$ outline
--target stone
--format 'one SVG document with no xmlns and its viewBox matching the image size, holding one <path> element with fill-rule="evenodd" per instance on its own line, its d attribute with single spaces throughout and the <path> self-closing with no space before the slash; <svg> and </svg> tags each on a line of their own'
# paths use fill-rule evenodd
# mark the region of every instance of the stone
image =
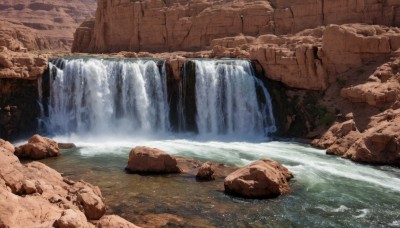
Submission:
<svg viewBox="0 0 400 228">
<path fill-rule="evenodd" d="M 92 187 L 88 188 L 86 187 L 82 189 L 77 192 L 77 201 L 83 206 L 84 212 L 86 216 L 89 220 L 97 220 L 101 218 L 105 213 L 106 212 L 106 208 L 101 196 L 100 191 L 99 189 L 92 186 Z"/>
<path fill-rule="evenodd" d="M 163 214 L 147 214 L 141 217 L 138 224 L 139 225 L 143 227 L 185 227 L 189 226 L 187 225 L 182 217 L 176 215 L 165 213 L 161 213 Z"/>
<path fill-rule="evenodd" d="M 177 161 L 176 158 L 160 150 L 155 148 L 143 147 L 136 147 L 132 149 L 129 155 L 128 166 L 127 164 L 126 170 L 135 173 L 180 173 L 181 171 L 177 165 Z"/>
<path fill-rule="evenodd" d="M 26 194 L 32 194 L 36 192 L 37 192 L 35 183 L 29 180 L 25 180 L 23 184 L 23 189 L 24 189 Z"/>
<path fill-rule="evenodd" d="M 375 116 L 373 116 L 367 130 L 362 133 L 361 137 L 352 143 L 350 147 L 343 156 L 357 162 L 384 165 L 393 165 L 400 166 L 400 138 L 398 133 L 400 130 L 400 109 L 394 110 L 389 109 L 384 112 Z"/>
<path fill-rule="evenodd" d="M 288 182 L 293 176 L 289 170 L 277 162 L 269 159 L 263 159 L 254 162 L 232 173 L 226 177 L 224 182 L 225 192 L 236 195 L 248 198 L 273 198 L 288 193 L 290 189 Z"/>
<path fill-rule="evenodd" d="M 372 164 L 400 166 L 400 140 L 398 136 L 398 132 L 400 129 L 400 109 L 389 109 L 379 114 L 372 116 L 368 125 L 364 131 L 360 132 L 355 125 L 354 119 L 352 119 L 342 123 L 336 123 L 319 139 L 313 141 L 312 145 L 321 148 L 327 148 L 327 153 L 343 157 L 358 162 Z"/>
<path fill-rule="evenodd" d="M 2 139 L 0 139 L 0 147 L 4 149 L 5 150 L 10 151 L 8 152 L 13 153 L 15 152 L 15 148 L 14 145 L 13 145 L 9 142 Z"/>
<path fill-rule="evenodd" d="M 84 182 L 77 182 L 71 185 L 64 183 L 61 175 L 56 171 L 47 166 L 42 163 L 33 161 L 22 164 L 12 152 L 1 145 L 7 145 L 3 142 L 0 146 L 0 227 L 52 227 L 56 226 L 60 227 L 95 227 L 87 221 L 85 215 L 80 209 L 81 202 L 89 203 L 94 202 L 98 205 L 105 205 L 100 197 L 101 195 L 100 190 L 96 187 Z M 84 193 L 90 193 L 90 196 L 82 196 Z M 85 200 L 78 200 L 81 196 Z M 96 201 L 89 198 L 96 198 Z M 91 196 L 96 195 L 98 198 Z"/>
<path fill-rule="evenodd" d="M 196 176 L 196 177 L 198 180 L 202 180 L 206 181 L 215 180 L 215 169 L 210 162 L 205 162 L 207 163 L 202 164 Z"/>
<path fill-rule="evenodd" d="M 57 224 L 59 228 L 78 228 L 82 227 L 83 228 L 94 227 L 94 225 L 88 223 L 86 218 L 81 212 L 73 210 L 74 209 L 68 209 L 64 211 L 63 210 L 62 216 L 57 220 Z"/>
<path fill-rule="evenodd" d="M 137 228 L 140 226 L 137 226 L 124 219 L 119 216 L 115 215 L 105 215 L 107 216 L 103 216 L 98 222 L 96 226 L 98 228 Z"/>
<path fill-rule="evenodd" d="M 39 135 L 34 135 L 29 139 L 28 143 L 21 146 L 17 148 L 16 152 L 15 152 L 17 156 L 25 158 L 34 159 L 41 159 L 49 157 L 59 156 L 61 154 L 58 146 L 56 142 L 48 138 L 43 137 Z"/>
<path fill-rule="evenodd" d="M 398 64 L 400 64 L 400 58 L 395 58 L 390 61 L 383 64 L 376 69 L 374 73 L 369 76 L 366 82 L 357 85 L 344 88 L 341 91 L 341 96 L 347 99 L 351 102 L 356 103 L 365 103 L 371 106 L 378 107 L 383 107 L 388 105 L 392 105 L 400 99 L 400 82 L 398 76 L 399 71 Z"/>
</svg>

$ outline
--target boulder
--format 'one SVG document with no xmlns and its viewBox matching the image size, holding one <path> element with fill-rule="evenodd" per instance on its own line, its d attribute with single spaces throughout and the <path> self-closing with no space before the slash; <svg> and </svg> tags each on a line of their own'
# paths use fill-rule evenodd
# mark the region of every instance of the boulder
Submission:
<svg viewBox="0 0 400 228">
<path fill-rule="evenodd" d="M 176 158 L 160 150 L 155 148 L 143 147 L 137 147 L 132 149 L 129 155 L 128 166 L 127 164 L 126 170 L 130 172 L 137 173 L 180 173 L 181 169 L 177 166 L 177 162 Z"/>
<path fill-rule="evenodd" d="M 108 216 L 103 216 L 98 222 L 96 227 L 99 228 L 112 228 L 110 227 L 119 228 L 137 228 L 139 227 L 135 225 L 124 219 L 119 216 L 115 215 L 106 215 Z"/>
<path fill-rule="evenodd" d="M 198 174 L 197 172 L 196 178 L 199 180 L 206 181 L 215 180 L 215 168 L 213 167 L 211 162 L 207 162 L 203 164 L 202 165 L 199 169 Z"/>
<path fill-rule="evenodd" d="M 227 193 L 241 196 L 247 198 L 271 198 L 288 193 L 290 189 L 288 182 L 293 176 L 289 170 L 277 162 L 269 159 L 263 159 L 254 162 L 232 173 L 226 177 L 224 182 L 225 190 Z"/>
<path fill-rule="evenodd" d="M 68 209 L 62 213 L 62 216 L 57 221 L 58 227 L 61 228 L 83 228 L 94 227 L 93 225 L 88 223 L 86 217 L 80 212 L 76 211 L 72 209 Z"/>
<path fill-rule="evenodd" d="M 101 193 L 98 187 L 92 186 L 88 185 L 90 184 L 84 183 L 86 184 L 86 186 L 77 192 L 77 200 L 82 206 L 84 210 L 84 212 L 86 216 L 89 220 L 97 220 L 101 218 L 105 213 L 106 212 L 106 208 L 104 203 L 102 199 Z"/>
<path fill-rule="evenodd" d="M 18 157 L 24 158 L 35 159 L 43 159 L 43 158 L 59 156 L 61 154 L 58 145 L 55 141 L 48 138 L 43 137 L 39 135 L 34 135 L 29 139 L 28 143 L 18 147 L 15 153 Z"/>
</svg>

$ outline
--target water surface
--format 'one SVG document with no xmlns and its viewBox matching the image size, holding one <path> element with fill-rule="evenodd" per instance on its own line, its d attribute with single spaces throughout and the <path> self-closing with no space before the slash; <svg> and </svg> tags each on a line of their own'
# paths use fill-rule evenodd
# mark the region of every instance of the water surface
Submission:
<svg viewBox="0 0 400 228">
<path fill-rule="evenodd" d="M 324 151 L 311 148 L 301 144 L 286 142 L 243 142 L 177 139 L 149 140 L 138 139 L 124 140 L 115 140 L 112 144 L 100 139 L 96 141 L 82 138 L 57 138 L 61 141 L 71 141 L 77 144 L 78 148 L 63 151 L 63 157 L 45 160 L 44 162 L 70 178 L 76 180 L 82 179 L 100 187 L 108 205 L 108 213 L 115 213 L 133 222 L 138 222 L 141 215 L 167 213 L 178 215 L 184 218 L 187 226 L 246 227 L 400 227 L 400 172 L 397 168 L 360 165 L 337 157 L 327 156 Z M 136 145 L 157 147 L 171 154 L 206 161 L 210 160 L 236 166 L 242 166 L 261 158 L 271 158 L 283 164 L 293 172 L 295 178 L 290 181 L 292 191 L 286 195 L 272 200 L 253 200 L 238 198 L 223 194 L 223 178 L 212 182 L 196 182 L 195 177 L 188 174 L 179 174 L 155 176 L 145 176 L 125 173 L 124 169 L 127 163 L 129 150 Z"/>
</svg>

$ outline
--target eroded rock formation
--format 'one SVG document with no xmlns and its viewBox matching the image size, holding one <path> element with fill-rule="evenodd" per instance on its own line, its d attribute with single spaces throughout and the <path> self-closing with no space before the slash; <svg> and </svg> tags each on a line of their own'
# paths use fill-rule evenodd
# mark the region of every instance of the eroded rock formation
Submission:
<svg viewBox="0 0 400 228">
<path fill-rule="evenodd" d="M 42 77 L 48 66 L 47 57 L 42 55 L 20 52 L 13 52 L 3 47 L 0 51 L 0 137 L 8 139 L 28 135 L 36 131 L 38 127 L 38 123 L 37 119 L 40 115 L 40 107 L 38 103 L 39 95 L 40 78 Z"/>
<path fill-rule="evenodd" d="M 295 33 L 305 29 L 332 24 L 357 23 L 379 24 L 393 26 L 400 24 L 400 3 L 394 1 L 374 2 L 364 0 L 355 2 L 350 0 L 339 1 L 333 0 L 316 1 L 312 0 L 305 1 L 301 0 L 290 1 L 286 0 L 272 1 L 267 0 L 253 1 L 238 0 L 218 1 L 205 0 L 197 1 L 185 1 L 179 0 L 165 1 L 157 0 L 137 1 L 121 0 L 117 1 L 109 0 L 98 0 L 98 6 L 92 40 L 88 46 L 76 45 L 73 51 L 82 52 L 96 52 L 141 51 L 167 51 L 202 50 L 209 47 L 213 39 L 235 36 L 241 34 L 255 36 L 266 34 L 282 34 Z M 75 37 L 77 42 L 81 42 L 80 36 L 88 37 L 86 31 L 78 30 Z"/>
<path fill-rule="evenodd" d="M 40 1 L 38 0 L 33 1 L 25 0 L 0 0 L 0 12 L 3 21 L 0 22 L 0 46 L 11 46 L 6 43 L 12 42 L 12 46 L 18 48 L 26 48 L 29 50 L 47 49 L 58 50 L 70 50 L 72 44 L 74 32 L 81 22 L 88 18 L 93 16 L 96 8 L 96 0 L 75 0 L 71 1 L 53 0 Z M 18 47 L 14 45 L 23 45 Z"/>
<path fill-rule="evenodd" d="M 357 77 L 366 78 L 361 80 L 356 78 L 352 80 L 351 76 L 342 80 L 349 80 L 340 91 L 342 97 L 354 107 L 344 107 L 343 111 L 346 115 L 344 121 L 338 121 L 320 138 L 313 141 L 312 145 L 322 148 L 327 149 L 327 153 L 342 156 L 358 162 L 362 162 L 376 164 L 387 164 L 400 166 L 400 151 L 398 135 L 399 115 L 400 107 L 399 103 L 400 97 L 399 71 L 400 57 L 394 57 L 393 59 L 379 66 L 370 74 L 367 69 L 360 68 Z"/>
<path fill-rule="evenodd" d="M 95 227 L 95 223 L 91 223 L 87 220 L 100 219 L 96 227 L 105 227 L 116 225 L 124 225 L 124 227 L 137 227 L 120 217 L 108 216 L 103 216 L 106 210 L 101 193 L 98 187 L 82 181 L 76 182 L 65 179 L 56 171 L 39 162 L 30 162 L 26 164 L 22 164 L 14 154 L 15 149 L 13 145 L 0 139 L 0 227 L 52 227 L 56 225 L 61 228 L 64 227 Z"/>
</svg>

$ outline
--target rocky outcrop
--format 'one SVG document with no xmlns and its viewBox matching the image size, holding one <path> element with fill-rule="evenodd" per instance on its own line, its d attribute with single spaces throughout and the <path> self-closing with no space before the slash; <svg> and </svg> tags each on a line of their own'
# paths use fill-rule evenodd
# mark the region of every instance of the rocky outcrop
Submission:
<svg viewBox="0 0 400 228">
<path fill-rule="evenodd" d="M 46 71 L 48 66 L 47 57 L 43 55 L 19 52 L 14 52 L 0 47 L 0 133 L 0 137 L 8 139 L 14 139 L 17 137 L 31 135 L 38 127 L 38 123 L 37 119 L 40 115 L 40 107 L 38 102 L 39 94 L 40 79 Z"/>
<path fill-rule="evenodd" d="M 395 58 L 390 61 L 378 67 L 373 74 L 368 77 L 367 81 L 365 81 L 360 84 L 344 88 L 341 91 L 341 96 L 347 99 L 351 102 L 356 103 L 365 103 L 371 106 L 380 107 L 386 107 L 394 104 L 396 101 L 400 100 L 400 58 Z"/>
<path fill-rule="evenodd" d="M 0 227 L 51 227 L 55 226 L 60 227 L 74 228 L 83 227 L 96 227 L 87 220 L 100 219 L 97 223 L 97 227 L 117 227 L 113 225 L 122 225 L 125 227 L 137 227 L 117 216 L 103 216 L 105 212 L 105 207 L 101 193 L 98 187 L 82 181 L 76 182 L 63 178 L 59 173 L 43 164 L 38 162 L 30 162 L 26 164 L 22 164 L 14 154 L 14 147 L 9 143 L 0 139 Z"/>
<path fill-rule="evenodd" d="M 400 129 L 400 109 L 389 109 L 382 113 L 374 116 L 373 116 L 366 130 L 362 131 L 358 130 L 353 119 L 340 123 L 335 124 L 319 139 L 313 141 L 312 144 L 317 147 L 326 148 L 328 154 L 332 154 L 344 157 L 354 161 L 372 164 L 379 164 L 400 166 L 400 139 L 398 133 Z"/>
<path fill-rule="evenodd" d="M 76 192 L 80 191 L 83 188 L 91 188 L 92 186 L 79 182 L 73 185 L 65 184 L 60 174 L 41 163 L 36 162 L 32 162 L 25 165 L 21 164 L 16 156 L 9 151 L 0 146 L 1 167 L 0 174 L 0 226 L 5 227 L 15 227 L 42 226 L 50 227 L 61 218 L 69 214 L 81 219 L 82 226 L 90 226 L 86 218 L 79 208 Z M 65 211 L 72 208 L 73 212 Z"/>
<path fill-rule="evenodd" d="M 234 172 L 226 177 L 224 182 L 225 190 L 228 193 L 250 198 L 271 198 L 288 193 L 290 189 L 288 182 L 293 176 L 289 170 L 277 162 L 269 159 L 263 159 L 252 163 Z"/>
<path fill-rule="evenodd" d="M 3 50 L 0 50 L 0 79 L 5 78 L 20 78 L 34 80 L 42 76 L 45 71 L 48 67 L 47 56 L 37 55 L 29 53 L 24 53 L 8 51 L 8 50 L 3 48 Z"/>
<path fill-rule="evenodd" d="M 93 16 L 96 8 L 96 0 L 74 0 L 70 1 L 52 0 L 39 1 L 33 2 L 28 0 L 0 1 L 0 2 L 0 12 L 4 21 L 9 24 L 0 23 L 0 46 L 4 46 L 2 43 L 4 32 L 8 41 L 10 36 L 17 44 L 22 44 L 22 48 L 26 48 L 29 50 L 57 49 L 55 50 L 70 50 L 72 44 L 74 32 L 81 22 L 88 18 Z"/>
<path fill-rule="evenodd" d="M 84 21 L 76 30 L 74 34 L 74 41 L 71 50 L 71 52 L 82 52 L 89 52 L 89 49 L 90 43 L 92 39 L 92 34 L 94 27 L 95 23 L 94 19 L 91 19 Z"/>
<path fill-rule="evenodd" d="M 400 4 L 394 1 L 376 2 L 359 1 L 355 2 L 350 0 L 338 1 L 331 0 L 319 1 L 310 0 L 306 1 L 301 0 L 259 1 L 237 1 L 233 0 L 221 1 L 202 0 L 198 1 L 183 1 L 179 0 L 167 1 L 156 0 L 138 1 L 125 1 L 99 0 L 96 15 L 96 20 L 90 45 L 73 50 L 79 52 L 87 51 L 100 53 L 107 52 L 130 51 L 148 51 L 159 52 L 207 49 L 214 39 L 236 36 L 240 34 L 255 36 L 266 34 L 284 34 L 295 33 L 305 29 L 332 24 L 357 23 L 379 24 L 390 26 L 400 25 Z M 87 32 L 77 32 L 76 42 L 80 42 L 84 38 L 79 38 L 80 34 L 87 37 Z"/>
<path fill-rule="evenodd" d="M 4 47 L 12 51 L 28 51 L 45 49 L 49 49 L 49 41 L 39 35 L 36 31 L 17 22 L 11 22 L 3 20 L 0 20 L 0 47 Z"/>
<path fill-rule="evenodd" d="M 28 143 L 21 146 L 17 148 L 15 153 L 18 157 L 23 158 L 34 159 L 36 160 L 51 157 L 59 156 L 61 153 L 59 148 L 57 142 L 48 138 L 43 137 L 39 135 L 34 135 L 29 139 Z"/>
<path fill-rule="evenodd" d="M 143 147 L 136 147 L 130 151 L 129 157 L 128 164 L 126 168 L 127 171 L 135 173 L 180 173 L 181 169 L 177 166 L 177 162 L 176 158 L 160 150 L 155 148 Z"/>
</svg>

